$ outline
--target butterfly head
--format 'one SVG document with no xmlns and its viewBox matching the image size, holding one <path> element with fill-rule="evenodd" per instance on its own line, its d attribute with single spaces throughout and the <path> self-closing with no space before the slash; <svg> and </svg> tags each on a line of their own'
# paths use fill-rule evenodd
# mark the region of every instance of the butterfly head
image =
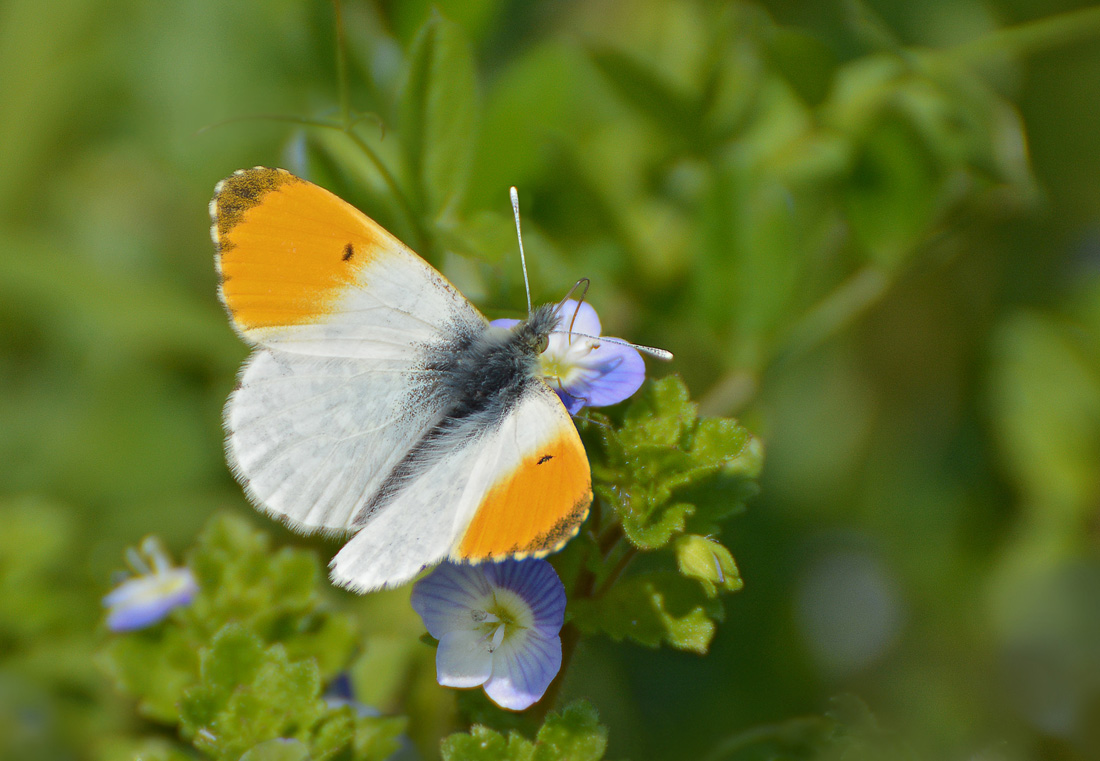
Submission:
<svg viewBox="0 0 1100 761">
<path fill-rule="evenodd" d="M 550 334 L 557 326 L 559 319 L 558 305 L 548 304 L 539 307 L 533 311 L 528 319 L 520 323 L 516 328 L 522 345 L 533 355 L 541 355 L 548 347 Z"/>
</svg>

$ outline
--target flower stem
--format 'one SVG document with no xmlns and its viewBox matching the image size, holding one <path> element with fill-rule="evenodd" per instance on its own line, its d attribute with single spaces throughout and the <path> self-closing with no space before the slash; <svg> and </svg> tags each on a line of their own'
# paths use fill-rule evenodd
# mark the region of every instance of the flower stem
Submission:
<svg viewBox="0 0 1100 761">
<path fill-rule="evenodd" d="M 340 106 L 341 122 L 345 130 L 350 129 L 351 125 L 349 88 L 346 55 L 345 33 L 343 19 L 342 9 L 340 0 L 333 0 L 335 34 L 336 62 L 338 86 L 338 94 Z"/>
<path fill-rule="evenodd" d="M 419 217 L 405 193 L 401 189 L 396 179 L 386 166 L 379 155 L 371 148 L 367 142 L 352 129 L 340 129 L 367 157 L 374 166 L 396 200 L 407 218 L 414 235 L 412 247 L 423 255 L 431 255 L 424 248 L 428 241 L 427 234 L 422 225 Z"/>
<path fill-rule="evenodd" d="M 943 56 L 962 62 L 975 62 L 1002 54 L 1028 55 L 1100 35 L 1100 7 L 1095 6 L 1053 15 L 996 30 L 969 42 L 944 50 Z"/>
</svg>

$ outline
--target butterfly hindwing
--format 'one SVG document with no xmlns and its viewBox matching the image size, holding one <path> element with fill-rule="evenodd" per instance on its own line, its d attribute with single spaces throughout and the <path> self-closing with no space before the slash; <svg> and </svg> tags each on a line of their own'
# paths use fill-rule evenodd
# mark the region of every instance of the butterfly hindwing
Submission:
<svg viewBox="0 0 1100 761">
<path fill-rule="evenodd" d="M 474 562 L 508 557 L 539 556 L 557 550 L 574 535 L 587 515 L 592 498 L 589 462 L 573 421 L 556 395 L 540 382 L 535 382 L 486 449 L 481 498 L 468 524 L 452 550 L 451 557 L 459 561 Z"/>
<path fill-rule="evenodd" d="M 226 407 L 227 451 L 231 467 L 255 504 L 301 530 L 350 531 L 353 519 L 365 501 L 378 489 L 388 473 L 442 413 L 442 400 L 432 393 L 434 375 L 411 364 L 403 368 L 380 369 L 364 359 L 324 357 L 259 348 L 249 360 Z"/>
<path fill-rule="evenodd" d="M 592 499 L 589 465 L 574 424 L 557 396 L 540 381 L 532 379 L 521 399 L 495 424 L 488 427 L 478 423 L 456 429 L 443 457 L 430 459 L 391 502 L 367 523 L 333 560 L 332 571 L 335 582 L 362 591 L 405 583 L 424 568 L 447 558 L 471 563 L 506 557 L 541 556 L 559 548 L 575 534 L 586 515 Z M 414 510 L 418 520 L 409 520 Z"/>
</svg>

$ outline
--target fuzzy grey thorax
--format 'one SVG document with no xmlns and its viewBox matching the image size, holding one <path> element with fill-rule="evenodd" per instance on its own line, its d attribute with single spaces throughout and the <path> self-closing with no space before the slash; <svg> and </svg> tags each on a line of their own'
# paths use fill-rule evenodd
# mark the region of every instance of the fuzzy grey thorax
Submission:
<svg viewBox="0 0 1100 761">
<path fill-rule="evenodd" d="M 509 330 L 487 327 L 429 351 L 428 370 L 438 371 L 438 396 L 444 403 L 440 418 L 394 467 L 373 497 L 357 514 L 354 525 L 361 526 L 411 479 L 441 453 L 475 440 L 483 432 L 498 426 L 533 384 L 543 383 L 536 375 L 539 355 L 546 349 L 549 335 L 558 322 L 557 304 L 537 307 L 529 317 Z"/>
<path fill-rule="evenodd" d="M 546 349 L 549 335 L 558 321 L 556 304 L 539 306 L 527 319 L 507 331 L 491 328 L 472 338 L 450 356 L 439 369 L 443 371 L 442 384 L 448 397 L 454 401 L 444 416 L 454 419 L 462 419 L 472 414 L 484 411 L 495 416 L 503 416 L 518 400 L 523 388 L 534 380 L 539 355 Z"/>
</svg>

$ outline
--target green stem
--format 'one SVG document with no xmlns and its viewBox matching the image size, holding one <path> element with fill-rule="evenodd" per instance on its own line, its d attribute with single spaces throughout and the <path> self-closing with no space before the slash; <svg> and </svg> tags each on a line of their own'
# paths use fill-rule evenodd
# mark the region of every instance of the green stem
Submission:
<svg viewBox="0 0 1100 761">
<path fill-rule="evenodd" d="M 562 649 L 562 661 L 558 672 L 541 699 L 529 710 L 539 721 L 543 720 L 548 711 L 555 706 L 567 672 L 580 640 L 580 632 L 571 621 L 563 626 L 560 636 Z M 597 590 L 596 585 L 596 576 L 588 568 L 588 563 L 583 561 L 574 586 L 573 594 L 568 597 L 572 600 L 597 598 L 605 594 L 619 577 L 638 551 L 632 544 Z M 617 522 L 600 533 L 597 541 L 598 549 L 602 559 L 606 561 L 613 549 L 624 536 L 621 525 Z M 593 515 L 597 528 L 601 511 L 600 503 L 597 499 L 592 506 Z"/>
<path fill-rule="evenodd" d="M 596 599 L 603 597 L 619 579 L 632 560 L 639 554 L 639 550 L 631 544 L 601 584 L 593 592 L 591 596 Z"/>
<path fill-rule="evenodd" d="M 338 123 L 294 115 L 278 114 L 254 114 L 234 117 L 204 126 L 197 130 L 195 134 L 202 134 L 213 129 L 240 122 L 255 121 L 276 121 L 328 129 L 344 130 Z"/>
<path fill-rule="evenodd" d="M 771 358 L 771 362 L 793 355 L 802 354 L 841 332 L 869 309 L 881 301 L 891 284 L 891 279 L 885 272 L 875 266 L 866 266 L 856 272 L 810 309 L 777 344 L 783 348 L 777 355 Z"/>
<path fill-rule="evenodd" d="M 345 129 L 350 129 L 351 123 L 350 99 L 348 77 L 346 54 L 345 34 L 341 4 L 340 0 L 333 0 L 335 33 L 336 37 L 336 60 L 338 87 L 338 93 L 341 117 L 341 122 Z"/>
<path fill-rule="evenodd" d="M 363 138 L 351 129 L 338 128 L 358 147 L 363 151 L 379 173 L 406 216 L 414 235 L 412 247 L 422 255 L 430 253 L 423 248 L 428 238 L 419 217 L 408 198 L 401 189 L 396 179 L 378 155 Z"/>
<path fill-rule="evenodd" d="M 1050 16 L 993 31 L 967 43 L 943 50 L 940 55 L 961 62 L 977 62 L 1002 54 L 1028 55 L 1100 35 L 1100 5 Z"/>
<path fill-rule="evenodd" d="M 891 285 L 891 278 L 878 267 L 866 266 L 852 275 L 806 312 L 789 331 L 776 342 L 777 349 L 770 353 L 762 364 L 765 369 L 815 348 L 840 332 L 882 300 Z M 763 373 L 736 367 L 718 380 L 704 395 L 700 403 L 700 412 L 709 415 L 722 415 L 735 413 L 754 398 L 759 388 L 759 375 Z"/>
</svg>

